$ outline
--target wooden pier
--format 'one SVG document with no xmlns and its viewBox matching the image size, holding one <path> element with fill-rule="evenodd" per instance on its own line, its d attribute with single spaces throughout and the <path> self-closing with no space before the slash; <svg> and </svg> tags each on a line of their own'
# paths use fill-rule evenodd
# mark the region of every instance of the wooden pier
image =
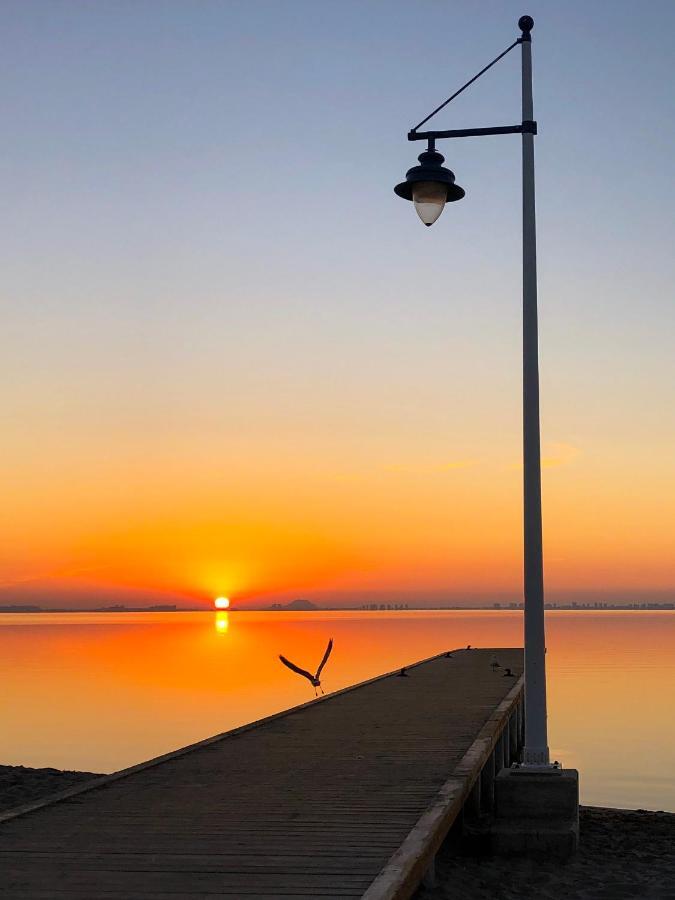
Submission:
<svg viewBox="0 0 675 900">
<path fill-rule="evenodd" d="M 233 897 L 251 900 L 363 897 L 369 900 L 410 897 L 433 864 L 434 855 L 458 815 L 488 805 L 495 771 L 512 758 L 522 738 L 522 649 L 474 650 L 466 649 L 407 666 L 407 677 L 392 673 L 201 742 L 39 802 L 0 815 L 0 894 L 4 899 L 145 900 Z M 496 657 L 502 668 L 490 666 Z"/>
</svg>

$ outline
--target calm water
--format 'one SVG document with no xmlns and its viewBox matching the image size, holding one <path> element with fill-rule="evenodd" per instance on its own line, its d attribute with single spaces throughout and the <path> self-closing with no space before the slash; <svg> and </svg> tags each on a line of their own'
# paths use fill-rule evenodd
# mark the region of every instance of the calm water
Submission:
<svg viewBox="0 0 675 900">
<path fill-rule="evenodd" d="M 323 677 L 326 690 L 334 690 L 446 649 L 465 646 L 520 646 L 521 613 L 482 611 L 403 612 L 90 614 L 0 615 L 0 675 L 3 687 L 0 763 L 110 772 L 312 698 L 312 687 L 278 663 L 279 651 L 307 668 L 317 664 L 331 635 L 336 645 Z M 581 771 L 582 801 L 589 804 L 675 810 L 675 612 L 562 612 L 548 614 L 548 651 L 550 742 L 553 757 Z"/>
</svg>

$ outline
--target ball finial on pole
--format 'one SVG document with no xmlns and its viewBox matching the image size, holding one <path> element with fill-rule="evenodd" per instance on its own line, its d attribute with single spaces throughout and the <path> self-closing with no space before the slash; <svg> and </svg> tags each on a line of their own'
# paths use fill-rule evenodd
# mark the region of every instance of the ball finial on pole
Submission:
<svg viewBox="0 0 675 900">
<path fill-rule="evenodd" d="M 524 34 L 528 36 L 534 25 L 534 21 L 532 17 L 528 15 L 525 15 L 520 17 L 518 24 L 519 27 Z"/>
</svg>

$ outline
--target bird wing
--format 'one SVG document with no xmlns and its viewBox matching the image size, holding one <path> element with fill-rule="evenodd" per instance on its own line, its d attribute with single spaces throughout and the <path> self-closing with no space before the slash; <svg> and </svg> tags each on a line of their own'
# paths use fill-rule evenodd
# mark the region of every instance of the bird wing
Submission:
<svg viewBox="0 0 675 900">
<path fill-rule="evenodd" d="M 312 681 L 313 677 L 310 673 L 303 669 L 297 666 L 283 656 L 283 655 L 279 655 L 280 661 L 287 667 L 293 671 L 307 678 L 308 680 Z"/>
<path fill-rule="evenodd" d="M 316 674 L 316 678 L 319 679 L 321 672 L 327 661 L 331 653 L 333 645 L 333 639 L 331 638 L 328 643 L 327 647 L 321 662 L 317 670 Z"/>
</svg>

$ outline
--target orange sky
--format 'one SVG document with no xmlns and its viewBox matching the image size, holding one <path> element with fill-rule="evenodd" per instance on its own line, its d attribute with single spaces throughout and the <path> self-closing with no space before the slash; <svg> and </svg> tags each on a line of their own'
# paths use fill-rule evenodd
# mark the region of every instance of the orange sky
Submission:
<svg viewBox="0 0 675 900">
<path fill-rule="evenodd" d="M 293 442 L 266 437 L 258 449 L 224 439 L 204 441 L 199 434 L 177 446 L 147 448 L 147 454 L 104 453 L 105 436 L 90 435 L 59 458 L 57 446 L 45 460 L 43 447 L 14 461 L 17 478 L 4 499 L 13 516 L 3 521 L 2 603 L 33 602 L 42 605 L 96 605 L 100 603 L 209 602 L 220 593 L 240 604 L 301 596 L 350 605 L 377 591 L 398 600 L 490 602 L 504 594 L 518 595 L 520 580 L 520 477 L 517 441 L 505 441 L 505 450 L 481 453 L 475 445 L 460 455 L 423 453 L 423 441 L 405 437 L 401 451 L 364 444 L 349 455 L 326 443 L 299 441 L 296 454 Z M 644 479 L 638 491 L 630 488 L 632 461 L 627 453 L 615 451 L 613 458 L 559 441 L 544 446 L 544 485 L 547 585 L 558 600 L 565 591 L 667 591 L 675 581 L 667 507 L 658 483 Z"/>
</svg>

